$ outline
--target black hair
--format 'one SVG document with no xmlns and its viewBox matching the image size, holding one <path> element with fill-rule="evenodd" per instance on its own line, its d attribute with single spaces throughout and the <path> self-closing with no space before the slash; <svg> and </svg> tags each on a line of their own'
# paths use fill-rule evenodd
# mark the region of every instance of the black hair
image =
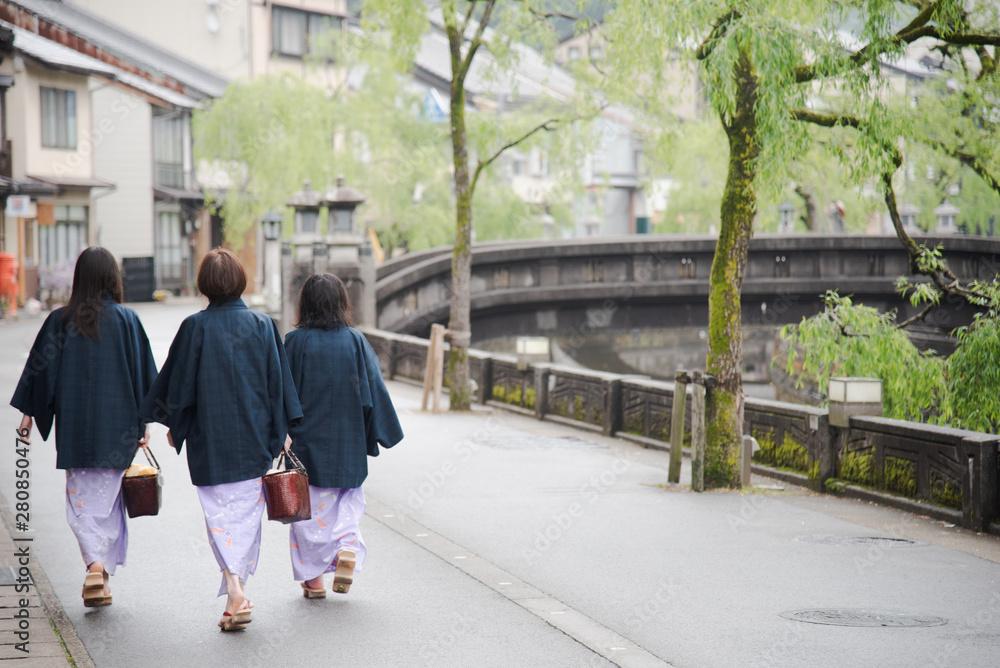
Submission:
<svg viewBox="0 0 1000 668">
<path fill-rule="evenodd" d="M 300 296 L 296 326 L 302 328 L 335 329 L 341 326 L 352 327 L 350 298 L 344 284 L 337 276 L 330 274 L 312 274 L 304 283 Z"/>
<path fill-rule="evenodd" d="M 71 297 L 62 314 L 63 327 L 66 328 L 71 322 L 77 330 L 96 341 L 100 339 L 99 322 L 105 293 L 117 303 L 122 303 L 124 297 L 120 271 L 113 255 L 105 248 L 95 246 L 86 248 L 79 256 L 75 265 Z"/>
</svg>

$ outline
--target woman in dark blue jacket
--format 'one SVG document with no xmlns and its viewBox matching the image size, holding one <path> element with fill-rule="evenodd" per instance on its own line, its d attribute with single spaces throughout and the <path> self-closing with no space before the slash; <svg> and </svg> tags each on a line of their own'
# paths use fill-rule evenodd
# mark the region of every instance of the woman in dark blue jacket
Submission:
<svg viewBox="0 0 1000 668">
<path fill-rule="evenodd" d="M 325 598 L 324 573 L 334 573 L 333 591 L 347 594 L 355 571 L 360 569 L 367 554 L 358 525 L 366 507 L 362 484 L 367 475 L 367 457 L 379 455 L 379 443 L 388 449 L 404 437 L 381 374 L 379 360 L 361 332 L 351 327 L 351 305 L 345 286 L 335 275 L 319 274 L 308 277 L 300 295 L 297 329 L 286 336 L 285 345 L 303 413 L 303 421 L 290 429 L 293 447 L 309 474 L 312 519 L 290 524 L 290 547 L 294 578 L 301 582 L 305 598 Z"/>
<path fill-rule="evenodd" d="M 185 319 L 171 345 L 168 358 L 139 411 L 141 418 L 168 426 L 168 441 L 180 452 L 186 440 L 190 476 L 203 507 L 210 544 L 224 577 L 218 596 L 228 593 L 227 606 L 219 625 L 224 630 L 242 630 L 251 620 L 250 603 L 245 597 L 244 584 L 255 571 L 260 549 L 263 503 L 261 480 L 285 444 L 288 426 L 298 421 L 302 415 L 277 326 L 268 315 L 248 309 L 240 297 L 246 287 L 246 274 L 237 257 L 226 249 L 215 249 L 206 255 L 198 271 L 198 289 L 210 300 L 206 309 Z"/>
<path fill-rule="evenodd" d="M 139 445 L 145 446 L 149 436 L 145 423 L 138 418 L 137 409 L 157 374 L 148 339 L 135 312 L 121 304 L 123 297 L 121 277 L 114 256 L 104 248 L 90 247 L 83 251 L 76 262 L 71 297 L 68 306 L 53 311 L 45 321 L 34 342 L 11 404 L 24 414 L 18 435 L 29 441 L 33 418 L 43 439 L 47 440 L 54 421 L 56 428 L 57 468 L 66 470 L 67 519 L 76 536 L 88 569 L 83 592 L 85 607 L 109 605 L 112 601 L 108 580 L 118 565 L 125 565 L 128 540 L 125 510 L 121 493 L 122 479 Z"/>
</svg>

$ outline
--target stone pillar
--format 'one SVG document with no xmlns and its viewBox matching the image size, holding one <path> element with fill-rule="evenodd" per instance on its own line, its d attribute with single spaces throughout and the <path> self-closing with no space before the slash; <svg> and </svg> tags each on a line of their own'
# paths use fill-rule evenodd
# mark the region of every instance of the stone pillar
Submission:
<svg viewBox="0 0 1000 668">
<path fill-rule="evenodd" d="M 294 298 L 289 294 L 291 290 L 294 267 L 293 248 L 291 243 L 282 241 L 280 260 L 281 285 L 280 306 L 278 319 L 280 332 L 284 335 L 291 330 L 295 312 L 296 304 L 292 303 Z"/>
<path fill-rule="evenodd" d="M 358 314 L 362 324 L 372 327 L 377 327 L 376 278 L 376 271 L 372 245 L 367 241 L 358 248 L 359 272 L 359 277 L 362 284 L 361 289 L 361 302 L 358 309 Z"/>
<path fill-rule="evenodd" d="M 675 378 L 671 422 L 669 469 L 668 474 L 668 482 L 679 483 L 682 463 L 682 452 L 685 421 L 686 388 L 690 380 L 685 370 L 678 370 L 675 374 Z"/>
<path fill-rule="evenodd" d="M 987 530 L 989 524 L 997 519 L 1000 512 L 1000 492 L 998 486 L 998 442 L 997 436 L 985 435 L 965 438 L 959 448 L 963 455 L 962 515 L 964 528 L 979 532 Z"/>
<path fill-rule="evenodd" d="M 603 381 L 603 414 L 602 428 L 604 436 L 612 436 L 622 428 L 623 416 L 621 379 L 608 379 Z"/>
</svg>

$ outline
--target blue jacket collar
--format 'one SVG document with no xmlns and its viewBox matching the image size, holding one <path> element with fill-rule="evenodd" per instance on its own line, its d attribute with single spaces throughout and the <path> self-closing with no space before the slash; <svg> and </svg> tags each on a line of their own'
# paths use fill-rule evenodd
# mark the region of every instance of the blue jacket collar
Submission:
<svg viewBox="0 0 1000 668">
<path fill-rule="evenodd" d="M 210 303 L 206 310 L 213 310 L 217 309 L 221 310 L 242 309 L 247 309 L 247 307 L 241 298 L 238 298 L 219 304 Z"/>
</svg>

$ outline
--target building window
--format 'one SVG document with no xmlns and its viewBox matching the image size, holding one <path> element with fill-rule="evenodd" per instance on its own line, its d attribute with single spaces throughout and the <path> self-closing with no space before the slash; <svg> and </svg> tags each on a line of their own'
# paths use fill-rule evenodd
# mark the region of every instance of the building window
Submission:
<svg viewBox="0 0 1000 668">
<path fill-rule="evenodd" d="M 153 121 L 153 155 L 155 172 L 154 176 L 155 185 L 176 188 L 184 188 L 184 124 L 186 119 L 184 115 L 176 113 L 161 114 L 154 114 Z"/>
<path fill-rule="evenodd" d="M 581 54 L 580 48 L 577 46 L 571 46 L 568 50 L 568 56 L 569 60 L 577 60 L 580 58 Z"/>
<path fill-rule="evenodd" d="M 42 146 L 46 147 L 75 149 L 77 141 L 77 119 L 75 91 L 44 87 L 40 87 L 41 95 L 41 118 Z"/>
<path fill-rule="evenodd" d="M 342 19 L 338 17 L 322 14 L 275 6 L 273 10 L 273 52 L 281 55 L 301 57 L 316 50 L 317 40 L 323 36 L 329 34 L 331 30 L 340 28 Z"/>
<path fill-rule="evenodd" d="M 62 264 L 74 263 L 79 254 L 87 247 L 87 207 L 76 205 L 61 205 L 53 207 L 54 225 L 38 225 L 39 253 L 39 264 L 45 267 L 54 268 Z"/>
<path fill-rule="evenodd" d="M 602 57 L 602 47 L 597 45 L 589 46 L 589 55 L 592 60 L 600 60 Z"/>
<path fill-rule="evenodd" d="M 160 212 L 157 219 L 156 242 L 156 266 L 158 277 L 161 282 L 180 282 L 184 277 L 184 266 L 182 250 L 181 220 L 178 212 Z"/>
</svg>

